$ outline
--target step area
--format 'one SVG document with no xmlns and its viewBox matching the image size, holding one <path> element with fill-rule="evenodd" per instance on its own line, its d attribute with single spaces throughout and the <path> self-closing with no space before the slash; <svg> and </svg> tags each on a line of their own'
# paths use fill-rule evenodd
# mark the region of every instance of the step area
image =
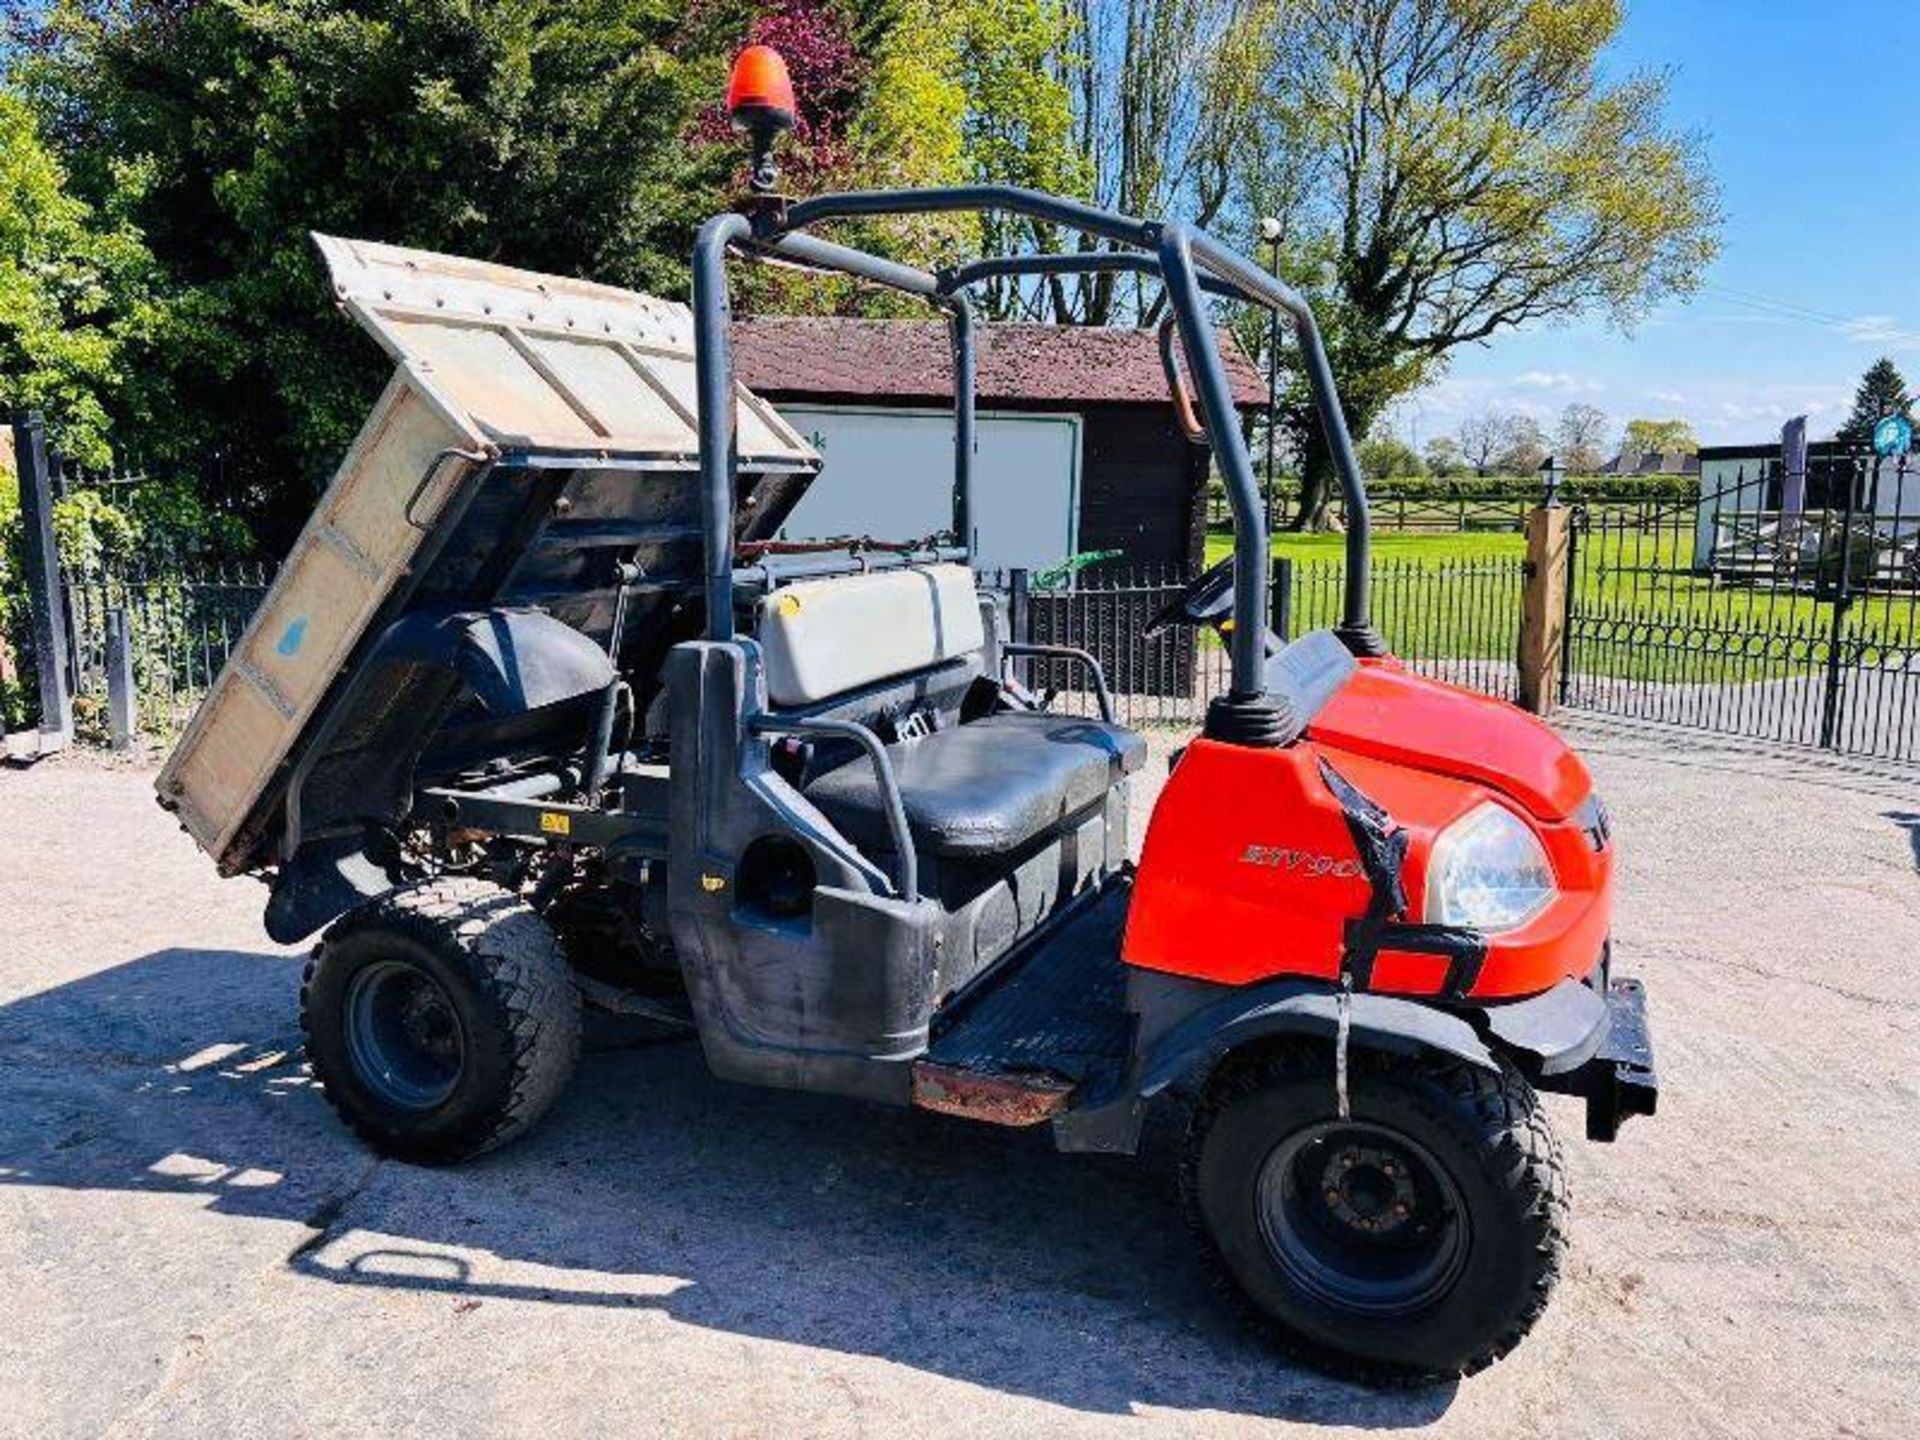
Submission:
<svg viewBox="0 0 1920 1440">
<path fill-rule="evenodd" d="M 985 980 L 983 988 L 963 998 L 949 1016 L 943 1016 L 927 1054 L 914 1065 L 912 1099 L 921 1108 L 1007 1126 L 1032 1126 L 1061 1114 L 1081 1095 L 1096 1091 L 1120 1074 L 1126 1062 L 1132 1033 L 1120 947 L 1131 894 L 1131 874 L 1121 874 L 1043 931 Z"/>
</svg>

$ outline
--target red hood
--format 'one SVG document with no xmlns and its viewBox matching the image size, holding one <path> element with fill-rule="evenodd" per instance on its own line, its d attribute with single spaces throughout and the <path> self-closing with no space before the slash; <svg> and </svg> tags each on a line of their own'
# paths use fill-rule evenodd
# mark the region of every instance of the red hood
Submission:
<svg viewBox="0 0 1920 1440">
<path fill-rule="evenodd" d="M 1564 820 L 1590 794 L 1592 778 L 1581 760 L 1548 725 L 1511 705 L 1415 675 L 1390 662 L 1365 662 L 1310 723 L 1307 735 L 1339 748 L 1423 770 L 1473 780 L 1509 796 L 1543 821 Z"/>
</svg>

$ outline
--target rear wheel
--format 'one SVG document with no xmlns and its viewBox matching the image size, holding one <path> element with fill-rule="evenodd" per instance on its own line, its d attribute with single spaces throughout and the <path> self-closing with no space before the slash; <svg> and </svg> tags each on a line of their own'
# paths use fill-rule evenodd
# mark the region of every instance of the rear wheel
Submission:
<svg viewBox="0 0 1920 1440">
<path fill-rule="evenodd" d="M 1214 1275 L 1256 1329 L 1291 1354 L 1336 1373 L 1373 1383 L 1406 1383 L 1471 1374 L 1516 1346 L 1542 1312 L 1563 1256 L 1566 1191 L 1558 1144 L 1530 1086 L 1508 1066 L 1494 1073 L 1456 1062 L 1425 1062 L 1355 1052 L 1349 1082 L 1349 1117 L 1334 1116 L 1332 1066 L 1325 1050 L 1301 1046 L 1230 1061 L 1210 1085 L 1190 1127 L 1182 1182 L 1191 1222 Z"/>
<path fill-rule="evenodd" d="M 329 1100 L 354 1131 L 383 1154 L 428 1163 L 454 1162 L 503 1144 L 531 1125 L 555 1100 L 572 1073 L 579 1051 L 579 999 L 559 941 L 550 927 L 514 894 L 480 880 L 445 876 L 398 892 L 336 921 L 315 950 L 303 983 L 301 1016 L 308 1056 Z"/>
</svg>

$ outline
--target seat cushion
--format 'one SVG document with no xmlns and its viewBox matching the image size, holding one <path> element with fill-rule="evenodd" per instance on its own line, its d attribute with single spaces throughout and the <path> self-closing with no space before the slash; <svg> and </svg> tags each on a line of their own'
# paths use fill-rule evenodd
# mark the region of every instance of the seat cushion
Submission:
<svg viewBox="0 0 1920 1440">
<path fill-rule="evenodd" d="M 1140 768 L 1147 752 L 1143 739 L 1132 731 L 1090 719 L 1027 713 L 1004 713 L 887 747 L 915 845 L 936 855 L 975 857 L 1013 850 L 1063 819 L 1097 802 L 1119 778 Z M 891 848 L 891 840 L 878 781 L 871 764 L 862 756 L 818 778 L 805 787 L 806 796 L 852 841 L 865 847 Z"/>
<path fill-rule="evenodd" d="M 984 640 L 980 603 L 971 569 L 961 564 L 938 564 L 790 584 L 774 591 L 760 603 L 757 636 L 763 650 L 768 695 L 777 706 L 802 706 L 980 650 Z"/>
</svg>

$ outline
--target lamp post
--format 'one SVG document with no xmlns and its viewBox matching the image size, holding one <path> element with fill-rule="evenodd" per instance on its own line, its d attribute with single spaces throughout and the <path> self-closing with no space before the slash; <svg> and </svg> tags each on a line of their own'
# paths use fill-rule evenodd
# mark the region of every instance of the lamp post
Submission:
<svg viewBox="0 0 1920 1440">
<path fill-rule="evenodd" d="M 1275 529 L 1275 470 L 1277 427 L 1277 372 L 1279 337 L 1279 311 L 1269 308 L 1267 429 L 1265 467 L 1265 509 L 1269 534 Z M 1282 226 L 1278 217 L 1267 216 L 1260 219 L 1258 227 L 1261 239 L 1268 245 L 1270 270 L 1277 280 Z"/>
</svg>

